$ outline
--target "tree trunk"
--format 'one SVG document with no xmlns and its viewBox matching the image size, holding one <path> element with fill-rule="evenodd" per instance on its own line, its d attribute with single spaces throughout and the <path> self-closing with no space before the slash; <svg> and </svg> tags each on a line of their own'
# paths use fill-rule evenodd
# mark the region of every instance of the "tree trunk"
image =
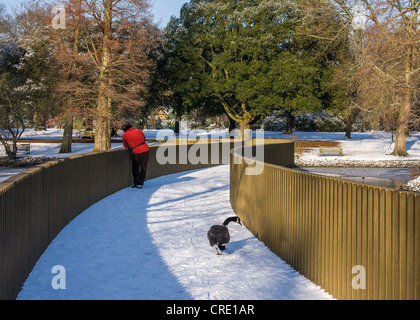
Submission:
<svg viewBox="0 0 420 320">
<path fill-rule="evenodd" d="M 8 160 L 10 161 L 12 160 L 16 160 L 17 150 L 17 145 L 15 140 L 12 140 L 12 145 L 6 142 L 3 143 L 4 148 L 6 152 Z"/>
<path fill-rule="evenodd" d="M 411 82 L 412 62 L 411 62 L 413 51 L 410 49 L 406 56 L 405 61 L 405 84 L 406 88 L 403 94 L 403 102 L 400 110 L 399 121 L 398 126 L 396 130 L 396 137 L 394 149 L 392 153 L 394 155 L 403 156 L 407 156 L 408 154 L 406 150 L 406 138 L 409 132 L 409 124 L 411 112 L 413 96 L 413 91 Z"/>
<path fill-rule="evenodd" d="M 408 88 L 404 96 L 404 100 L 400 111 L 399 122 L 398 126 L 396 130 L 396 136 L 394 149 L 392 153 L 393 155 L 402 156 L 407 156 L 408 154 L 406 150 L 406 137 L 409 130 L 409 122 L 411 110 L 411 92 Z"/>
<path fill-rule="evenodd" d="M 59 153 L 72 153 L 72 145 L 73 123 L 73 114 L 66 115 L 65 121 L 63 137 L 61 147 Z M 75 56 L 79 53 L 80 26 L 81 10 L 81 0 L 76 0 L 76 10 L 75 25 L 76 25 L 74 34 L 75 38 L 73 44 L 73 52 Z M 77 68 L 74 61 L 72 64 L 73 69 Z"/>
<path fill-rule="evenodd" d="M 345 138 L 350 139 L 351 139 L 352 126 L 346 125 L 345 130 Z"/>
<path fill-rule="evenodd" d="M 110 105 L 110 101 L 107 93 L 108 89 L 106 84 L 102 80 L 99 90 L 99 95 L 97 109 L 98 117 L 97 115 L 96 127 L 95 142 L 94 151 L 105 151 L 111 149 L 111 135 L 110 118 L 111 114 Z"/>
<path fill-rule="evenodd" d="M 250 145 L 252 142 L 252 135 L 251 126 L 249 123 L 245 122 L 241 122 L 240 125 L 240 138 L 243 142 L 244 140 L 245 145 Z"/>
<path fill-rule="evenodd" d="M 295 129 L 295 116 L 290 113 L 289 112 L 286 116 L 286 129 L 285 134 L 292 134 L 294 129 Z"/>
<path fill-rule="evenodd" d="M 180 132 L 180 120 L 176 120 L 175 123 L 175 127 L 174 132 L 176 136 L 179 136 Z"/>
<path fill-rule="evenodd" d="M 111 146 L 111 130 L 110 126 L 111 108 L 111 98 L 109 94 L 110 79 L 109 74 L 110 56 L 109 45 L 109 41 L 111 34 L 112 4 L 112 0 L 105 0 L 104 25 L 104 32 L 102 42 L 102 59 L 100 69 L 100 74 L 97 107 L 97 116 L 95 140 L 95 144 L 94 151 L 103 151 L 110 150 Z"/>
<path fill-rule="evenodd" d="M 219 130 L 220 130 L 220 115 L 217 115 L 216 118 L 216 129 Z"/>
<path fill-rule="evenodd" d="M 228 116 L 229 122 L 229 132 L 232 136 L 232 137 L 234 136 L 233 132 L 236 128 L 237 123 L 236 122 L 236 121 L 232 119 L 229 117 Z"/>
<path fill-rule="evenodd" d="M 71 153 L 72 151 L 72 144 L 73 124 L 73 117 L 74 116 L 70 115 L 65 118 L 64 131 L 61 147 L 59 153 Z"/>
<path fill-rule="evenodd" d="M 79 51 L 79 46 L 80 32 L 80 28 L 81 10 L 81 0 L 76 0 L 76 11 L 75 24 L 76 26 L 74 34 L 75 38 L 73 44 L 73 52 L 77 54 Z"/>
<path fill-rule="evenodd" d="M 98 116 L 96 126 L 95 141 L 94 152 L 99 151 L 103 151 L 110 150 L 111 146 L 111 132 L 109 123 L 109 119 L 105 116 Z M 98 105 L 99 111 L 101 113 L 101 109 Z"/>
<path fill-rule="evenodd" d="M 181 124 L 182 118 L 181 116 L 176 114 L 175 121 L 176 119 L 175 124 L 175 128 L 174 132 L 176 136 L 179 136 L 181 132 Z"/>
</svg>

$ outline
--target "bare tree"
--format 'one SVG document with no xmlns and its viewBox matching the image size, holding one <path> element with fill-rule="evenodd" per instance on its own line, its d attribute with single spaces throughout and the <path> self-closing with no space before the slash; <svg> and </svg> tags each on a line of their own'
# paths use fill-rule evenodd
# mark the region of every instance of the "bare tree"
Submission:
<svg viewBox="0 0 420 320">
<path fill-rule="evenodd" d="M 64 107 L 63 112 L 67 120 L 62 147 L 63 152 L 69 152 L 69 147 L 71 143 L 72 121 L 75 114 L 91 119 L 95 126 L 95 151 L 109 150 L 111 146 L 111 130 L 116 127 L 120 120 L 134 114 L 135 110 L 145 105 L 144 96 L 148 89 L 149 76 L 153 67 L 152 59 L 148 55 L 149 48 L 157 41 L 157 28 L 152 24 L 148 11 L 148 2 L 144 0 L 70 0 L 66 6 L 66 30 L 57 30 L 56 35 L 56 59 L 60 65 L 61 82 L 56 87 Z"/>
<path fill-rule="evenodd" d="M 300 10 L 318 14 L 324 14 L 332 5 L 341 12 L 344 24 L 331 34 L 331 28 L 327 28 L 328 33 L 319 32 L 313 36 L 329 38 L 332 44 L 344 32 L 352 38 L 358 50 L 357 58 L 355 62 L 355 74 L 360 77 L 356 80 L 359 84 L 356 96 L 359 100 L 354 100 L 357 106 L 362 109 L 373 102 L 360 99 L 361 95 L 365 98 L 374 96 L 378 99 L 376 105 L 399 107 L 395 146 L 393 154 L 401 156 L 407 155 L 406 146 L 406 137 L 409 132 L 409 123 L 419 95 L 420 57 L 419 59 L 420 0 L 307 0 L 298 2 Z M 356 5 L 363 10 L 366 24 L 365 29 L 354 30 L 355 18 L 359 18 L 357 14 Z M 379 98 L 378 91 L 379 87 L 387 93 Z M 376 112 L 381 112 L 382 108 L 376 108 Z M 306 14 L 307 19 L 310 19 L 310 14 Z M 369 111 L 375 111 L 372 107 Z"/>
<path fill-rule="evenodd" d="M 124 110 L 143 107 L 145 103 L 140 94 L 147 92 L 147 83 L 152 66 L 152 61 L 148 56 L 147 50 L 155 38 L 156 28 L 152 25 L 148 12 L 149 4 L 147 0 L 106 0 L 102 1 L 94 0 L 86 0 L 86 12 L 92 19 L 96 32 L 89 32 L 85 47 L 96 68 L 96 74 L 97 96 L 95 113 L 96 121 L 95 151 L 109 150 L 111 146 L 111 131 L 115 115 Z"/>
<path fill-rule="evenodd" d="M 420 19 L 419 13 L 420 7 L 420 0 L 369 1 L 362 0 L 367 9 L 368 17 L 373 23 L 369 30 L 369 36 L 366 42 L 363 56 L 370 68 L 377 74 L 379 79 L 394 96 L 396 101 L 400 106 L 395 145 L 393 155 L 406 156 L 406 137 L 409 133 L 409 124 L 415 105 L 416 97 L 420 92 L 420 58 L 419 51 L 420 37 L 419 33 Z"/>
<path fill-rule="evenodd" d="M 73 57 L 71 63 L 70 73 L 68 76 L 68 81 L 73 81 L 73 78 L 77 76 L 77 63 L 79 54 L 80 34 L 81 23 L 82 7 L 82 0 L 71 0 L 70 3 L 75 9 L 73 22 L 71 26 L 71 32 L 73 33 L 74 37 L 72 49 Z M 70 106 L 65 109 L 64 116 L 65 123 L 64 124 L 64 130 L 60 153 L 71 153 L 72 149 L 73 122 L 76 113 L 78 109 L 74 104 L 70 104 Z"/>
</svg>

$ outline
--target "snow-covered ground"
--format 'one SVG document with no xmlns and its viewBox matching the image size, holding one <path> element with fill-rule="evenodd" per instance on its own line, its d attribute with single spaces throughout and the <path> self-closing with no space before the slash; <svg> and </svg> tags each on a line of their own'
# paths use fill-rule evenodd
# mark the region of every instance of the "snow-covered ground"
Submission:
<svg viewBox="0 0 420 320">
<path fill-rule="evenodd" d="M 420 192 L 420 176 L 416 178 L 407 182 L 404 186 L 405 189 L 408 190 L 418 192 Z"/>
<path fill-rule="evenodd" d="M 13 176 L 26 170 L 28 168 L 23 168 L 17 167 L 19 168 L 9 167 L 1 167 L 0 165 L 0 183 L 8 179 Z"/>
<path fill-rule="evenodd" d="M 309 150 L 300 156 L 301 160 L 305 160 L 329 161 L 337 159 L 344 160 L 396 160 L 420 160 L 420 133 L 413 133 L 407 139 L 407 150 L 410 156 L 404 157 L 399 157 L 390 155 L 393 149 L 392 134 L 388 132 L 376 132 L 352 133 L 352 139 L 346 139 L 343 132 L 334 133 L 320 132 L 295 132 L 291 135 L 286 135 L 281 132 L 259 131 L 253 131 L 254 136 L 277 139 L 311 140 L 328 141 L 338 141 L 343 150 L 344 157 L 319 157 L 317 149 Z M 41 156 L 60 157 L 67 156 L 58 153 L 60 147 L 59 143 L 55 144 L 33 143 L 31 146 L 31 156 Z M 22 138 L 29 139 L 61 139 L 63 134 L 63 129 L 49 129 L 46 131 L 36 131 L 29 129 L 23 133 Z M 224 129 L 211 131 L 201 130 L 190 130 L 182 132 L 181 138 L 193 137 L 222 138 L 227 136 L 228 130 Z M 172 130 L 143 130 L 147 139 L 152 140 L 156 139 L 161 140 L 175 136 Z M 72 155 L 77 154 L 91 152 L 93 149 L 93 144 L 85 143 L 74 143 Z M 121 143 L 113 143 L 111 148 L 117 148 L 121 147 Z M 118 136 L 122 136 L 121 130 Z"/>
<path fill-rule="evenodd" d="M 71 222 L 54 240 L 39 260 L 20 292 L 18 299 L 133 299 L 173 300 L 206 299 L 253 300 L 290 299 L 332 299 L 330 295 L 301 275 L 273 253 L 244 227 L 237 224 L 229 224 L 231 239 L 224 254 L 219 256 L 208 243 L 207 232 L 212 224 L 220 224 L 228 217 L 235 215 L 229 203 L 229 165 L 166 176 L 147 181 L 142 190 L 128 188 L 114 194 L 94 205 Z M 51 269 L 56 265 L 64 266 L 66 273 L 66 290 L 54 290 L 51 284 L 55 275 Z"/>
<path fill-rule="evenodd" d="M 258 299 L 332 299 L 330 295 L 299 274 L 267 248 L 244 227 L 235 224 L 230 226 L 231 242 L 222 256 L 218 256 L 208 243 L 206 233 L 211 225 L 223 223 L 224 219 L 234 214 L 229 202 L 229 166 L 220 166 L 212 168 L 162 177 L 147 181 L 143 190 L 124 189 L 95 204 L 71 222 L 56 238 L 41 257 L 25 284 L 17 299 L 151 299 L 155 300 L 214 299 Z M 407 148 L 410 156 L 403 159 L 387 154 L 392 151 L 391 134 L 379 132 L 353 134 L 353 140 L 344 140 L 344 133 L 309 133 L 297 132 L 291 137 L 280 133 L 264 132 L 266 138 L 339 141 L 344 152 L 344 157 L 319 157 L 315 149 L 307 151 L 299 157 L 308 161 L 368 161 L 420 161 L 420 134 L 414 134 L 408 139 Z M 59 144 L 42 144 L 32 143 L 30 156 L 58 157 Z M 51 285 L 55 275 L 51 269 L 57 265 L 63 266 L 66 271 L 66 290 L 54 290 Z M 50 129 L 45 134 L 27 131 L 27 138 L 61 138 L 62 131 Z M 73 144 L 73 155 L 93 151 L 93 144 Z M 171 131 L 145 130 L 147 139 L 172 135 Z M 227 131 L 216 132 L 196 131 L 192 133 L 201 136 L 223 136 Z M 20 169 L 6 168 L 8 172 L 3 178 L 14 174 Z M 112 148 L 121 148 L 121 143 L 115 143 Z"/>
<path fill-rule="evenodd" d="M 344 154 L 344 157 L 319 157 L 317 148 L 310 149 L 299 157 L 299 161 L 311 161 L 324 162 L 353 160 L 362 161 L 378 161 L 382 160 L 391 161 L 411 160 L 420 161 L 420 133 L 413 133 L 407 139 L 407 152 L 410 154 L 406 157 L 401 157 L 390 155 L 393 149 L 392 134 L 388 132 L 378 132 L 352 133 L 352 139 L 346 139 L 344 133 L 340 132 L 336 133 L 316 132 L 295 132 L 291 135 L 286 135 L 281 132 L 259 131 L 254 131 L 252 135 L 260 137 L 279 139 L 310 140 L 331 141 L 335 141 L 339 142 Z M 33 143 L 31 146 L 31 156 L 44 156 L 59 157 L 66 156 L 58 153 L 59 149 L 59 144 L 41 144 Z M 49 129 L 45 131 L 26 130 L 23 134 L 22 138 L 32 139 L 36 138 L 41 139 L 61 139 L 63 134 L 63 129 Z M 180 138 L 193 137 L 222 138 L 227 136 L 228 131 L 225 129 L 208 131 L 204 130 L 193 130 L 183 131 Z M 146 138 L 151 140 L 156 139 L 161 140 L 175 136 L 172 130 L 144 130 Z M 90 152 L 93 150 L 93 144 L 78 144 L 73 144 L 74 154 Z M 114 143 L 111 148 L 116 148 L 121 147 L 121 143 Z M 122 137 L 122 131 L 118 134 Z"/>
<path fill-rule="evenodd" d="M 47 131 L 36 131 L 32 129 L 26 129 L 22 135 L 21 139 L 44 139 L 57 140 L 57 143 L 30 143 L 30 154 L 18 154 L 19 157 L 41 157 L 58 158 L 62 158 L 75 155 L 83 154 L 92 152 L 94 147 L 94 143 L 72 143 L 72 154 L 59 154 L 61 144 L 59 140 L 63 137 L 63 129 L 47 129 Z M 114 149 L 123 147 L 121 143 L 112 143 L 111 148 Z M 0 156 L 6 156 L 3 146 L 0 146 Z M 77 131 L 78 130 L 74 130 L 74 137 Z"/>
<path fill-rule="evenodd" d="M 343 150 L 343 156 L 335 156 L 321 157 L 318 155 L 319 151 L 318 148 L 310 149 L 299 157 L 299 163 L 307 165 L 328 164 L 333 166 L 335 162 L 346 162 L 360 163 L 360 167 L 366 164 L 392 162 L 399 162 L 420 161 L 420 133 L 416 133 L 407 138 L 406 148 L 409 155 L 406 157 L 400 157 L 389 154 L 393 151 L 395 141 L 395 137 L 392 143 L 392 134 L 388 132 L 380 132 L 352 133 L 352 139 L 345 139 L 343 133 L 310 133 L 298 132 L 293 135 L 302 140 L 318 140 L 335 141 L 339 142 L 340 146 Z"/>
</svg>

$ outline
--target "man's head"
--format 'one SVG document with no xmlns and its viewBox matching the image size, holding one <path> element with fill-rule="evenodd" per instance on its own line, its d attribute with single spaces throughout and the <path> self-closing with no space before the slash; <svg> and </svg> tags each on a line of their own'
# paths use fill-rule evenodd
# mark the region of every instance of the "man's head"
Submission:
<svg viewBox="0 0 420 320">
<path fill-rule="evenodd" d="M 131 127 L 132 129 L 132 125 L 129 123 L 127 123 L 122 126 L 122 130 L 125 132 L 129 130 Z"/>
</svg>

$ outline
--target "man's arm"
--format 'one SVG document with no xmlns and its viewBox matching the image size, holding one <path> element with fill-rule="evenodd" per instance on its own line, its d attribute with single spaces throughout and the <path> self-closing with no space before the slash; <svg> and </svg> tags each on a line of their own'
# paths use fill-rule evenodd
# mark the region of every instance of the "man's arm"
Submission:
<svg viewBox="0 0 420 320">
<path fill-rule="evenodd" d="M 125 149 L 129 148 L 128 144 L 127 144 L 125 139 L 123 135 L 122 141 L 123 139 L 123 144 L 124 148 L 127 148 Z"/>
</svg>

